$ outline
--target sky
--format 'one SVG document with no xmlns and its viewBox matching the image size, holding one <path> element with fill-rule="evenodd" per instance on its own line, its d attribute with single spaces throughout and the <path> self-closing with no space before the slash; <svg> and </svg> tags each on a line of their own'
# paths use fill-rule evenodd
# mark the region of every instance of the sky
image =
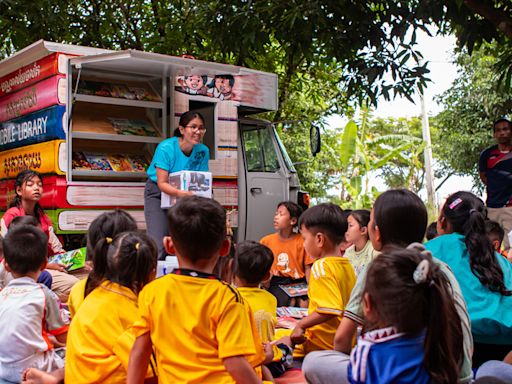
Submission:
<svg viewBox="0 0 512 384">
<path fill-rule="evenodd" d="M 424 93 L 425 97 L 426 109 L 429 116 L 434 116 L 442 110 L 442 106 L 438 105 L 434 100 L 435 96 L 440 94 L 451 87 L 453 81 L 457 76 L 457 66 L 452 63 L 453 59 L 453 51 L 456 44 L 456 40 L 454 36 L 435 36 L 431 37 L 422 31 L 417 31 L 417 38 L 418 44 L 417 48 L 423 55 L 425 60 L 429 61 L 428 68 L 431 70 L 429 76 L 432 81 L 427 83 L 427 87 Z M 414 104 L 405 98 L 398 98 L 391 101 L 385 101 L 382 97 L 378 102 L 378 106 L 374 112 L 374 116 L 383 118 L 390 117 L 412 117 L 421 115 L 421 107 L 419 95 L 412 96 L 415 102 Z M 473 180 L 469 177 L 463 177 L 453 176 L 435 193 L 439 204 L 449 195 L 460 190 L 471 190 Z M 348 119 L 339 115 L 330 117 L 327 121 L 329 126 L 334 127 L 344 127 Z M 374 185 L 380 190 L 384 190 L 385 186 L 381 181 L 377 180 Z M 433 181 L 435 187 L 441 183 L 442 179 Z M 419 194 L 426 199 L 426 192 L 424 190 Z"/>
</svg>

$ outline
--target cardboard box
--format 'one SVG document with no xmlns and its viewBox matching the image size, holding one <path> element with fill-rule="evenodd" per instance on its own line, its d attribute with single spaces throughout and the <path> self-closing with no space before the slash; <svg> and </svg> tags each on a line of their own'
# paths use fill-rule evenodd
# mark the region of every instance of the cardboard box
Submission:
<svg viewBox="0 0 512 384">
<path fill-rule="evenodd" d="M 212 173 L 208 172 L 192 171 L 181 171 L 169 174 L 169 184 L 177 189 L 187 191 L 193 192 L 195 195 L 210 198 L 212 198 Z M 176 203 L 177 198 L 162 192 L 161 195 L 161 208 L 169 208 Z"/>
</svg>

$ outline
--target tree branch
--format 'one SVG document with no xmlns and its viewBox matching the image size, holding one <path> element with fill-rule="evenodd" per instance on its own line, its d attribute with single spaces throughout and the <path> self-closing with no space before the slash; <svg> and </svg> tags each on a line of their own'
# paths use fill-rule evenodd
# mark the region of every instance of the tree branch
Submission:
<svg viewBox="0 0 512 384">
<path fill-rule="evenodd" d="M 493 24 L 496 28 L 504 33 L 507 37 L 512 39 L 512 19 L 506 12 L 501 9 L 497 9 L 491 6 L 487 3 L 483 1 L 479 0 L 464 0 L 464 4 L 473 11 L 477 13 Z"/>
</svg>

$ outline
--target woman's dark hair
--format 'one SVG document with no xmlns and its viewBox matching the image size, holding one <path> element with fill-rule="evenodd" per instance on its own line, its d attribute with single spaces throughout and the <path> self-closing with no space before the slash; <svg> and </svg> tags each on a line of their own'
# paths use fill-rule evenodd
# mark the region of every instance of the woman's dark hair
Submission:
<svg viewBox="0 0 512 384">
<path fill-rule="evenodd" d="M 107 258 L 109 246 L 112 242 L 113 238 L 120 233 L 124 232 L 137 230 L 137 224 L 133 217 L 126 212 L 118 209 L 112 211 L 106 212 L 97 217 L 91 224 L 87 233 L 87 250 L 86 254 L 88 259 L 92 260 L 93 264 L 93 269 L 87 279 L 84 296 L 85 297 L 97 287 L 105 277 L 107 270 Z"/>
<path fill-rule="evenodd" d="M 370 220 L 370 211 L 365 209 L 360 209 L 362 210 L 354 210 L 350 212 L 349 216 L 352 216 L 358 223 L 361 227 L 367 227 Z"/>
<path fill-rule="evenodd" d="M 465 243 L 469 253 L 469 260 L 472 273 L 477 277 L 482 284 L 490 290 L 508 296 L 512 294 L 505 285 L 503 272 L 496 257 L 494 248 L 486 233 L 485 223 L 487 211 L 483 201 L 473 194 L 469 192 L 460 191 L 453 194 L 447 199 L 442 209 L 441 214 L 451 226 L 454 232 L 464 235 L 465 239 Z"/>
<path fill-rule="evenodd" d="M 415 335 L 426 329 L 424 345 L 424 365 L 431 378 L 432 382 L 449 384 L 457 382 L 461 363 L 463 358 L 463 336 L 461 322 L 453 298 L 452 288 L 446 276 L 433 261 L 430 253 L 414 249 L 403 249 L 396 247 L 388 247 L 381 255 L 372 261 L 368 269 L 364 291 L 368 294 L 371 307 L 376 313 L 379 323 L 396 327 L 398 331 L 411 335 Z M 419 264 L 425 259 L 428 269 L 424 275 L 414 276 Z"/>
<path fill-rule="evenodd" d="M 131 289 L 134 293 L 138 294 L 146 284 L 152 280 L 156 271 L 158 250 L 154 240 L 145 234 L 134 232 L 125 232 L 116 236 L 108 253 L 108 268 L 105 277 L 109 280 Z"/>
<path fill-rule="evenodd" d="M 422 243 L 427 225 L 428 216 L 426 208 L 423 202 L 417 195 L 410 191 L 405 189 L 391 189 L 381 194 L 376 200 L 373 207 L 373 213 L 375 225 L 379 227 L 383 246 L 394 245 L 405 247 L 410 244 L 416 242 Z"/>
<path fill-rule="evenodd" d="M 182 135 L 179 129 L 180 126 L 184 127 L 188 125 L 190 121 L 196 118 L 200 118 L 203 122 L 204 125 L 205 121 L 205 120 L 202 114 L 198 112 L 194 111 L 187 111 L 181 115 L 179 122 L 179 126 L 174 131 L 174 136 L 177 137 L 182 137 Z"/>
<path fill-rule="evenodd" d="M 15 196 L 9 207 L 21 207 L 22 204 L 21 197 L 16 191 L 18 187 L 22 187 L 24 183 L 25 183 L 31 180 L 35 177 L 38 177 L 43 183 L 43 179 L 40 173 L 31 169 L 27 169 L 20 172 L 17 176 L 15 180 L 14 188 L 15 192 Z M 45 212 L 37 201 L 34 208 L 34 215 L 39 223 L 41 217 Z"/>
</svg>

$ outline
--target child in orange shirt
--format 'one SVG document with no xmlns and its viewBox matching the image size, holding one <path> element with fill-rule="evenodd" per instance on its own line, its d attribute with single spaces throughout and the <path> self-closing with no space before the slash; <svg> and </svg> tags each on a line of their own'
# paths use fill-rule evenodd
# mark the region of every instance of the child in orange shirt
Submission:
<svg viewBox="0 0 512 384">
<path fill-rule="evenodd" d="M 305 282 L 309 277 L 310 265 L 314 262 L 305 252 L 303 239 L 296 231 L 299 218 L 302 213 L 302 209 L 296 204 L 290 201 L 286 201 L 278 204 L 274 219 L 274 226 L 276 233 L 265 236 L 259 242 L 272 250 L 274 257 L 274 261 L 271 269 L 272 277 L 270 283 L 269 291 L 277 298 L 278 306 L 287 306 L 291 304 L 291 299 L 278 285 L 292 284 Z"/>
</svg>

